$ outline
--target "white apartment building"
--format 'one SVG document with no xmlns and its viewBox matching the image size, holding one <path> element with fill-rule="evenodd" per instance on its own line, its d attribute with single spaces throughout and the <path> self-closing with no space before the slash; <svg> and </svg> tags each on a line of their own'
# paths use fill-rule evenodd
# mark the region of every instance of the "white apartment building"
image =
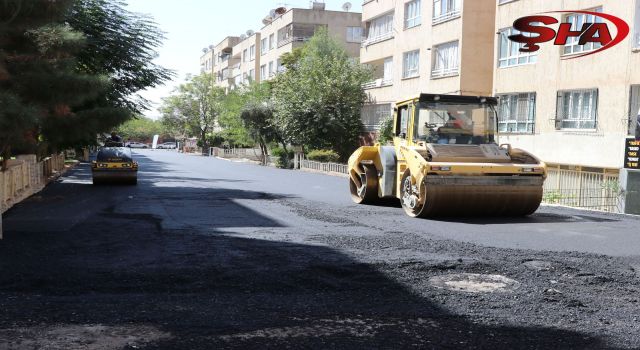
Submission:
<svg viewBox="0 0 640 350">
<path fill-rule="evenodd" d="M 361 47 L 360 61 L 374 68 L 375 79 L 364 86 L 371 102 L 364 107 L 362 116 L 366 131 L 374 132 L 382 120 L 390 116 L 394 102 L 423 93 L 461 94 L 470 95 L 491 95 L 493 90 L 493 51 L 495 36 L 495 0 L 411 0 L 407 1 L 385 0 L 366 0 L 363 7 L 364 38 Z"/>
<path fill-rule="evenodd" d="M 226 90 L 231 89 L 234 83 L 233 70 L 239 61 L 233 54 L 233 49 L 240 41 L 240 37 L 228 36 L 214 47 L 214 57 L 215 61 L 213 73 L 216 85 L 225 89 Z"/>
<path fill-rule="evenodd" d="M 497 0 L 494 32 L 498 33 L 495 47 L 494 72 L 494 94 L 500 97 L 499 116 L 500 142 L 505 143 L 531 151 L 546 162 L 564 165 L 573 165 L 577 168 L 609 168 L 618 169 L 623 166 L 625 139 L 630 132 L 630 119 L 636 117 L 640 108 L 640 62 L 640 0 L 565 0 L 561 2 L 532 0 Z M 537 53 L 519 53 L 519 45 L 506 38 L 513 33 L 512 25 L 515 20 L 521 17 L 559 10 L 587 10 L 607 13 L 621 18 L 631 25 L 631 33 L 625 41 L 612 48 L 593 55 L 572 59 L 566 59 L 579 54 L 594 50 L 600 46 L 592 44 L 579 45 L 577 39 L 571 40 L 564 46 L 556 46 L 551 43 L 540 44 L 541 48 Z M 577 31 L 586 22 L 600 21 L 592 16 L 573 13 L 550 13 L 560 21 L 572 23 Z M 615 37 L 614 26 L 610 26 Z"/>
<path fill-rule="evenodd" d="M 233 47 L 233 58 L 235 63 L 231 68 L 232 87 L 238 86 L 241 84 L 247 84 L 251 81 L 257 81 L 256 73 L 260 66 L 260 58 L 259 54 L 261 34 L 250 31 L 247 34 L 240 37 L 240 42 Z"/>
<path fill-rule="evenodd" d="M 214 54 L 214 46 L 210 44 L 210 46 L 202 49 L 203 53 L 200 58 L 200 72 L 202 73 L 213 74 L 215 61 Z"/>
</svg>

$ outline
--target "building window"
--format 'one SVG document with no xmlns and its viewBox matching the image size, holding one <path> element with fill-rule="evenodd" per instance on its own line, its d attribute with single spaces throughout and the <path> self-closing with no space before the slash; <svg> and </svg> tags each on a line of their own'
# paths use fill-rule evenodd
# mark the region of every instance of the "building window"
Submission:
<svg viewBox="0 0 640 350">
<path fill-rule="evenodd" d="M 499 56 L 498 67 L 502 68 L 526 64 L 531 64 L 537 62 L 537 52 L 520 52 L 520 48 L 524 47 L 524 44 L 514 42 L 509 39 L 509 36 L 521 34 L 519 31 L 513 28 L 510 28 L 499 31 Z M 523 35 L 533 35 L 530 33 L 526 33 Z"/>
<path fill-rule="evenodd" d="M 433 57 L 432 78 L 444 77 L 445 76 L 457 75 L 459 71 L 459 65 L 458 40 L 453 42 L 447 43 L 435 46 L 432 52 Z"/>
<path fill-rule="evenodd" d="M 536 97 L 536 93 L 520 93 L 516 94 L 507 94 L 499 95 L 498 113 L 499 113 L 498 131 L 502 133 L 533 133 L 535 128 L 535 117 Z"/>
<path fill-rule="evenodd" d="M 274 49 L 275 45 L 275 34 L 270 34 L 269 39 L 269 48 L 270 50 Z"/>
<path fill-rule="evenodd" d="M 404 53 L 403 58 L 403 78 L 410 78 L 419 76 L 419 57 L 420 51 L 418 50 L 408 52 Z"/>
<path fill-rule="evenodd" d="M 252 61 L 255 59 L 255 45 L 251 45 L 249 51 L 249 60 Z"/>
<path fill-rule="evenodd" d="M 361 43 L 363 34 L 363 31 L 361 27 L 347 27 L 347 42 L 354 43 Z"/>
<path fill-rule="evenodd" d="M 260 65 L 260 76 L 261 80 L 266 80 L 268 78 L 267 73 L 267 67 L 266 65 L 262 65 L 261 67 Z"/>
<path fill-rule="evenodd" d="M 364 126 L 364 131 L 378 131 L 382 122 L 391 118 L 392 118 L 392 108 L 391 104 L 372 104 L 363 106 L 361 115 L 361 119 Z"/>
<path fill-rule="evenodd" d="M 598 89 L 588 89 L 586 90 L 559 91 L 557 97 L 557 105 L 556 128 L 559 129 L 596 129 L 597 113 Z"/>
<path fill-rule="evenodd" d="M 247 62 L 248 58 L 248 50 L 246 49 L 244 49 L 242 55 L 242 60 L 243 62 Z"/>
<path fill-rule="evenodd" d="M 421 24 L 421 0 L 414 0 L 405 4 L 405 29 L 411 28 L 417 26 Z"/>
<path fill-rule="evenodd" d="M 636 135 L 636 133 L 640 132 L 640 115 L 640 85 L 632 85 L 630 89 L 630 104 L 629 111 L 628 135 Z"/>
<path fill-rule="evenodd" d="M 385 40 L 389 39 L 393 37 L 393 12 L 379 17 L 374 19 L 368 23 L 367 32 L 367 38 L 365 44 L 369 45 Z"/>
<path fill-rule="evenodd" d="M 563 54 L 573 54 L 597 49 L 603 46 L 599 43 L 590 42 L 583 45 L 579 45 L 580 37 L 569 37 L 566 44 L 563 49 Z M 571 23 L 571 31 L 580 31 L 582 28 L 584 23 L 602 23 L 603 19 L 592 15 L 580 14 L 569 14 L 564 22 Z M 602 6 L 593 10 L 593 12 L 602 12 Z"/>
<path fill-rule="evenodd" d="M 265 39 L 261 39 L 261 55 L 263 55 L 267 53 L 268 51 L 268 47 L 267 38 L 263 38 Z"/>
<path fill-rule="evenodd" d="M 383 69 L 383 77 L 382 84 L 385 85 L 389 85 L 393 83 L 393 57 L 389 57 L 384 60 Z"/>
<path fill-rule="evenodd" d="M 272 60 L 270 63 L 269 61 L 268 68 L 268 73 L 269 77 L 273 76 L 274 72 L 274 63 Z"/>
<path fill-rule="evenodd" d="M 441 23 L 450 19 L 456 18 L 460 16 L 461 0 L 434 0 L 433 7 L 433 24 Z"/>
<path fill-rule="evenodd" d="M 256 80 L 255 79 L 255 69 L 250 69 L 249 72 L 249 79 L 252 81 Z"/>
</svg>

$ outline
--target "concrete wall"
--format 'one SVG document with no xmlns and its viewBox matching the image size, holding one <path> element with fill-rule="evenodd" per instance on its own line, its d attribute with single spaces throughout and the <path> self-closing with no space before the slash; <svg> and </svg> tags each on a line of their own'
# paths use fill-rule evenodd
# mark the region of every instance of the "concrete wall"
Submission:
<svg viewBox="0 0 640 350">
<path fill-rule="evenodd" d="M 542 44 L 536 63 L 513 67 L 495 68 L 494 83 L 494 93 L 536 92 L 535 134 L 503 135 L 499 140 L 529 150 L 547 162 L 602 167 L 620 168 L 623 162 L 624 142 L 627 131 L 626 120 L 629 114 L 630 84 L 640 84 L 640 70 L 633 67 L 640 67 L 640 53 L 635 51 L 632 39 L 634 32 L 635 1 L 566 0 L 560 2 L 528 0 L 520 0 L 497 6 L 495 32 L 512 26 L 514 20 L 520 17 L 555 10 L 587 10 L 602 6 L 604 12 L 620 17 L 631 25 L 631 33 L 624 42 L 613 48 L 598 54 L 576 59 L 562 60 L 562 47 L 550 43 Z M 559 90 L 598 88 L 597 128 L 593 130 L 556 130 L 555 120 L 556 112 L 556 95 Z M 496 42 L 494 66 L 497 67 L 498 47 Z M 564 18 L 559 14 L 550 14 L 560 20 Z"/>
</svg>

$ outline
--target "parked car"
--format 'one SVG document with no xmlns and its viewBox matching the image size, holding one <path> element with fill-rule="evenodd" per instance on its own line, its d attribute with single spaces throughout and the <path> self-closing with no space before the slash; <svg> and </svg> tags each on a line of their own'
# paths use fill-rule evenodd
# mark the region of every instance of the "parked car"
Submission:
<svg viewBox="0 0 640 350">
<path fill-rule="evenodd" d="M 177 147 L 175 143 L 176 142 L 165 142 L 157 145 L 157 149 L 176 149 Z"/>
<path fill-rule="evenodd" d="M 126 147 L 133 148 L 140 148 L 145 149 L 149 147 L 146 144 L 138 142 L 128 142 L 126 145 Z"/>
<path fill-rule="evenodd" d="M 121 143 L 108 143 L 98 151 L 95 161 L 92 162 L 92 176 L 94 185 L 109 183 L 122 183 L 134 185 L 137 184 L 138 163 L 132 160 L 131 148 L 126 147 Z"/>
</svg>

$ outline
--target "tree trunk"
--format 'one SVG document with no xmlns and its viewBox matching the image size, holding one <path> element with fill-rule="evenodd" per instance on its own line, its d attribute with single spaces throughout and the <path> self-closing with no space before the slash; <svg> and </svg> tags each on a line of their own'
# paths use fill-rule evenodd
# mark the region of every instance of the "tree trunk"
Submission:
<svg viewBox="0 0 640 350">
<path fill-rule="evenodd" d="M 10 146 L 6 146 L 4 147 L 3 147 L 0 153 L 1 158 L 2 156 L 2 161 L 0 170 L 3 171 L 7 170 L 8 166 L 8 162 L 10 158 L 11 154 L 10 150 Z"/>
</svg>

